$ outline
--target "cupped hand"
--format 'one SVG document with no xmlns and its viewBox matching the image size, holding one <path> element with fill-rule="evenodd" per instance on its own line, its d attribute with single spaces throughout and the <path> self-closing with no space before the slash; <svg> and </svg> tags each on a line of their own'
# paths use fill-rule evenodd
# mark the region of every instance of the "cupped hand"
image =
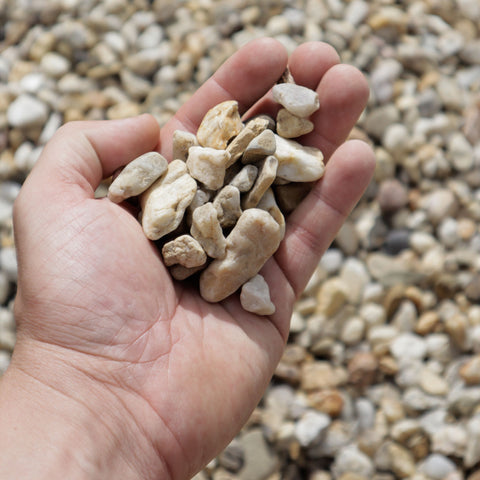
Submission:
<svg viewBox="0 0 480 480">
<path fill-rule="evenodd" d="M 104 427 L 126 466 L 122 478 L 188 478 L 220 451 L 240 429 L 263 394 L 280 357 L 287 337 L 293 303 L 301 292 L 322 255 L 370 181 L 374 162 L 371 150 L 361 141 L 344 142 L 367 102 L 368 90 L 365 78 L 353 67 L 340 64 L 336 52 L 326 44 L 308 43 L 298 47 L 289 59 L 281 44 L 268 38 L 252 42 L 232 56 L 192 97 L 160 132 L 155 119 L 148 115 L 117 121 L 70 123 L 61 128 L 51 140 L 24 185 L 13 210 L 19 268 L 18 291 L 15 306 L 18 334 L 10 375 L 20 372 L 90 410 Z M 93 196 L 99 182 L 140 154 L 156 149 L 171 160 L 171 137 L 175 129 L 195 132 L 206 110 L 222 101 L 235 98 L 242 113 L 274 112 L 275 107 L 267 93 L 288 65 L 297 83 L 318 90 L 321 108 L 314 115 L 315 130 L 301 140 L 322 150 L 328 162 L 324 176 L 295 212 L 288 217 L 286 236 L 274 257 L 261 270 L 269 285 L 276 311 L 271 317 L 260 317 L 243 311 L 236 294 L 217 305 L 203 301 L 195 288 L 173 282 L 154 245 L 146 239 L 137 220 L 127 208 Z M 90 467 L 108 464 L 89 457 Z"/>
</svg>

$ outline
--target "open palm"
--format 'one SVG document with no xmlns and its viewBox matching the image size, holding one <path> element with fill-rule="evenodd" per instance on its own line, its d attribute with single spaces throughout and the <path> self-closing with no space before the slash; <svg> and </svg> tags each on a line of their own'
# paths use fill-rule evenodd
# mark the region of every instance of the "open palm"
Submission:
<svg viewBox="0 0 480 480">
<path fill-rule="evenodd" d="M 136 443 L 146 446 L 140 454 L 133 446 L 127 464 L 144 478 L 187 478 L 219 452 L 242 426 L 260 398 L 281 355 L 286 340 L 293 302 L 303 289 L 319 259 L 365 189 L 373 168 L 372 152 L 359 141 L 343 142 L 366 104 L 368 91 L 365 80 L 355 68 L 339 64 L 337 54 L 325 44 L 311 43 L 300 46 L 289 60 L 282 46 L 273 40 L 264 39 L 248 44 L 221 67 L 160 132 L 154 119 L 147 115 L 123 121 L 71 123 L 62 128 L 50 142 L 23 187 L 15 206 L 14 220 L 19 263 L 18 293 L 15 305 L 19 331 L 15 361 L 47 383 L 50 379 L 16 357 L 51 356 L 56 364 L 69 365 L 95 393 L 97 414 L 103 414 L 99 404 L 105 403 L 105 418 L 118 418 L 107 409 L 107 405 L 120 408 L 127 426 L 124 441 L 135 442 L 128 434 L 141 437 Z M 228 99 L 237 99 L 241 111 L 250 115 L 261 112 L 275 113 L 267 92 L 288 65 L 297 83 L 318 90 L 321 106 L 313 118 L 316 130 L 301 140 L 321 148 L 328 160 L 325 176 L 288 220 L 285 238 L 275 256 L 261 270 L 270 287 L 277 312 L 270 317 L 259 317 L 243 311 L 236 294 L 217 305 L 204 302 L 193 287 L 173 282 L 154 245 L 146 239 L 137 220 L 127 208 L 93 196 L 101 180 L 143 152 L 156 149 L 171 160 L 171 137 L 175 129 L 195 132 L 205 112 L 215 104 Z M 76 395 L 65 386 L 65 395 Z"/>
</svg>

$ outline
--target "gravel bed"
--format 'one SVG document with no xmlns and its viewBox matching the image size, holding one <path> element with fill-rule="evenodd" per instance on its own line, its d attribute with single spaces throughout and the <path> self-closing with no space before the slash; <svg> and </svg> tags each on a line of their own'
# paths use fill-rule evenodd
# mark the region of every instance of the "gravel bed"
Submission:
<svg viewBox="0 0 480 480">
<path fill-rule="evenodd" d="M 320 263 L 293 314 L 288 346 L 267 392 L 241 433 L 194 480 L 309 480 L 480 479 L 480 234 L 477 223 L 480 219 L 480 9 L 479 0 L 289 0 L 202 0 L 180 1 L 156 0 L 0 0 L 0 373 L 6 370 L 15 341 L 15 323 L 11 307 L 16 285 L 16 264 L 11 216 L 13 201 L 46 142 L 61 124 L 76 119 L 115 119 L 149 111 L 163 125 L 226 58 L 251 38 L 268 35 L 279 39 L 289 51 L 308 40 L 324 40 L 336 48 L 345 62 L 363 70 L 371 85 L 370 103 L 351 136 L 371 142 L 378 158 L 374 180 Z"/>
</svg>

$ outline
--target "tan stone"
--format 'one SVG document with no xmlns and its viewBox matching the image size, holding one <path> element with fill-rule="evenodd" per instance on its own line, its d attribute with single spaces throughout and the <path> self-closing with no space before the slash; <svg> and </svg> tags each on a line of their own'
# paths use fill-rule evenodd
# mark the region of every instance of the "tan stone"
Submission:
<svg viewBox="0 0 480 480">
<path fill-rule="evenodd" d="M 201 245 L 209 257 L 214 258 L 221 258 L 225 255 L 226 241 L 217 215 L 217 211 L 211 202 L 209 202 L 193 210 L 192 219 L 191 234 Z"/>
<path fill-rule="evenodd" d="M 315 91 L 303 86 L 291 83 L 276 84 L 272 89 L 272 94 L 275 101 L 279 103 L 291 113 L 300 117 L 308 117 L 320 107 L 318 95 Z"/>
<path fill-rule="evenodd" d="M 317 295 L 317 311 L 327 316 L 331 316 L 338 312 L 341 307 L 346 303 L 348 296 L 347 286 L 346 286 L 345 282 L 338 277 L 333 277 L 322 283 Z"/>
<path fill-rule="evenodd" d="M 315 181 L 322 177 L 324 172 L 323 154 L 319 149 L 312 147 L 304 146 L 293 140 L 283 138 L 275 134 L 276 142 L 276 146 L 275 155 L 279 162 L 277 173 L 278 177 L 291 182 L 310 182 Z"/>
<path fill-rule="evenodd" d="M 225 150 L 216 149 L 208 147 L 193 146 L 189 150 L 188 157 L 186 163 L 189 172 L 191 176 L 203 184 L 207 188 L 213 190 L 217 190 L 223 186 L 226 168 L 229 157 L 229 153 Z"/>
<path fill-rule="evenodd" d="M 173 149 L 173 159 L 179 159 L 185 161 L 187 160 L 189 148 L 193 146 L 198 146 L 198 142 L 197 138 L 193 133 L 179 130 L 175 130 L 173 134 L 173 143 L 172 147 Z"/>
<path fill-rule="evenodd" d="M 291 113 L 286 109 L 280 109 L 276 118 L 276 128 L 278 135 L 284 138 L 296 138 L 311 132 L 314 128 L 314 123 L 305 118 L 299 117 Z"/>
<path fill-rule="evenodd" d="M 253 139 L 267 129 L 269 122 L 266 118 L 260 117 L 256 117 L 247 123 L 245 127 L 231 142 L 226 148 L 230 155 L 229 165 L 230 165 L 237 161 L 244 153 L 247 147 Z"/>
<path fill-rule="evenodd" d="M 119 203 L 128 198 L 134 196 L 138 196 L 151 186 L 157 179 L 167 171 L 168 166 L 168 162 L 162 155 L 157 152 L 148 152 L 133 160 L 125 166 L 118 176 L 113 181 L 108 190 L 108 198 L 115 203 Z"/>
<path fill-rule="evenodd" d="M 242 202 L 243 209 L 253 208 L 257 206 L 260 200 L 267 190 L 272 184 L 275 179 L 278 165 L 278 161 L 275 156 L 270 155 L 263 160 L 259 169 L 258 175 L 252 189 L 247 193 Z"/>
<path fill-rule="evenodd" d="M 187 268 L 192 268 L 201 266 L 206 263 L 207 257 L 205 252 L 199 242 L 189 235 L 182 235 L 165 244 L 162 249 L 162 255 L 166 266 L 171 266 L 177 264 L 179 264 Z"/>
<path fill-rule="evenodd" d="M 218 302 L 232 294 L 249 279 L 256 275 L 265 263 L 277 249 L 281 240 L 281 230 L 277 222 L 266 212 L 260 209 L 252 208 L 243 212 L 227 238 L 226 254 L 224 258 L 214 260 L 202 273 L 200 279 L 200 294 L 206 300 L 212 302 Z"/>
<path fill-rule="evenodd" d="M 241 205 L 240 192 L 237 188 L 230 185 L 227 185 L 221 189 L 213 200 L 213 204 L 217 211 L 217 215 L 221 226 L 224 228 L 233 226 L 235 224 L 242 213 Z"/>
<path fill-rule="evenodd" d="M 243 163 L 254 163 L 261 160 L 267 156 L 275 154 L 276 148 L 276 144 L 275 135 L 272 130 L 267 129 L 253 139 L 248 145 L 243 155 L 242 160 Z"/>
<path fill-rule="evenodd" d="M 211 108 L 204 117 L 197 131 L 197 138 L 200 145 L 204 147 L 209 147 L 222 150 L 226 148 L 229 140 L 240 133 L 244 127 L 238 111 L 238 101 L 230 100 L 221 103 Z"/>
<path fill-rule="evenodd" d="M 270 298 L 269 286 L 261 275 L 257 274 L 245 283 L 242 286 L 240 297 L 241 305 L 246 311 L 260 315 L 272 315 L 275 311 L 275 307 Z"/>
<path fill-rule="evenodd" d="M 257 177 L 258 173 L 258 167 L 254 165 L 249 164 L 244 166 L 234 177 L 228 184 L 240 189 L 238 190 L 243 193 L 247 192 L 251 189 Z"/>
<path fill-rule="evenodd" d="M 142 211 L 142 224 L 146 237 L 152 240 L 156 240 L 173 231 L 179 226 L 182 220 L 186 209 L 193 199 L 197 188 L 196 181 L 188 174 L 185 162 L 178 160 L 174 160 L 168 166 L 166 174 L 160 178 L 148 189 L 141 195 L 140 200 Z"/>
</svg>

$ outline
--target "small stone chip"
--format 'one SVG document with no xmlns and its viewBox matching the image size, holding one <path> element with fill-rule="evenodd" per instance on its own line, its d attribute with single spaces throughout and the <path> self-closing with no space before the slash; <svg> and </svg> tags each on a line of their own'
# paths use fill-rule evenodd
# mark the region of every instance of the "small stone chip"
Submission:
<svg viewBox="0 0 480 480">
<path fill-rule="evenodd" d="M 275 307 L 270 298 L 270 294 L 268 285 L 264 279 L 259 273 L 242 285 L 240 299 L 242 307 L 247 311 L 260 315 L 272 315 L 275 311 Z"/>
<path fill-rule="evenodd" d="M 168 162 L 160 153 L 154 152 L 147 152 L 128 163 L 113 181 L 108 190 L 108 197 L 112 202 L 119 203 L 130 197 L 139 195 L 149 188 L 157 179 L 167 171 L 168 166 Z"/>
<path fill-rule="evenodd" d="M 192 268 L 201 266 L 205 264 L 207 260 L 206 254 L 199 242 L 191 236 L 186 234 L 178 237 L 164 245 L 162 249 L 162 255 L 166 266 L 171 266 L 177 264 L 179 264 L 187 268 Z"/>
<path fill-rule="evenodd" d="M 252 164 L 248 164 L 243 167 L 235 176 L 229 183 L 232 186 L 238 188 L 240 192 L 248 192 L 252 187 L 257 177 L 258 173 L 258 167 Z"/>
<path fill-rule="evenodd" d="M 275 85 L 272 89 L 272 94 L 275 101 L 279 103 L 291 113 L 296 116 L 305 118 L 308 117 L 320 107 L 318 95 L 314 90 L 292 83 L 283 83 Z"/>
</svg>

